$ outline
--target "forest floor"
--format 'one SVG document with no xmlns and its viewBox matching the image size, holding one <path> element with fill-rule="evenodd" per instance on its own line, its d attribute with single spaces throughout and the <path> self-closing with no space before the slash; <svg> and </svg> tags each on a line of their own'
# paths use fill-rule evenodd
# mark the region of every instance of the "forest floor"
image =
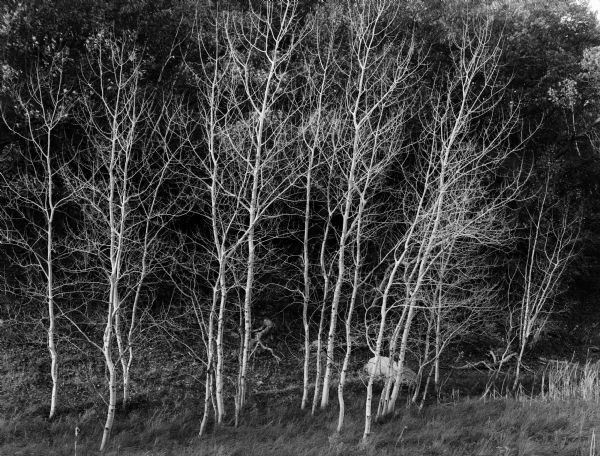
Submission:
<svg viewBox="0 0 600 456">
<path fill-rule="evenodd" d="M 343 432 L 335 437 L 337 418 L 337 393 L 332 388 L 331 407 L 314 415 L 299 409 L 302 355 L 287 344 L 280 345 L 283 362 L 278 362 L 266 352 L 255 355 L 249 402 L 239 428 L 229 424 L 212 429 L 201 439 L 197 438 L 202 400 L 201 367 L 191 354 L 185 357 L 181 346 L 165 344 L 164 340 L 147 341 L 134 364 L 132 399 L 127 408 L 118 411 L 107 455 L 207 456 L 364 455 L 536 455 L 597 455 L 596 438 L 600 430 L 600 364 L 594 363 L 583 369 L 581 362 L 597 359 L 595 347 L 600 346 L 597 324 L 588 316 L 586 327 L 574 325 L 574 335 L 547 342 L 543 350 L 528 359 L 529 378 L 519 394 L 483 393 L 490 372 L 472 369 L 445 369 L 443 392 L 438 398 L 432 394 L 424 407 L 399 405 L 395 414 L 384 422 L 376 423 L 368 446 L 361 445 L 364 421 L 364 386 L 357 378 L 346 388 L 346 420 Z M 105 414 L 105 376 L 99 354 L 65 343 L 61 345 L 61 388 L 59 414 L 51 421 L 47 419 L 49 390 L 48 356 L 42 339 L 33 337 L 39 330 L 4 326 L 0 330 L 0 456 L 97 455 Z M 559 368 L 571 372 L 548 387 L 548 367 L 540 359 L 567 359 Z"/>
</svg>

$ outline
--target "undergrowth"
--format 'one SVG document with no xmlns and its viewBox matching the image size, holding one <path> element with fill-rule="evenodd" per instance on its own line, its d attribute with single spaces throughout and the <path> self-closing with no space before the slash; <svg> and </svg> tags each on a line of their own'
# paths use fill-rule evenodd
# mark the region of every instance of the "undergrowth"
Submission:
<svg viewBox="0 0 600 456">
<path fill-rule="evenodd" d="M 482 373 L 462 371 L 455 373 L 455 380 L 447 386 L 448 393 L 438 398 L 431 394 L 431 402 L 421 409 L 414 406 L 399 406 L 395 415 L 375 425 L 371 439 L 366 446 L 361 441 L 364 419 L 364 389 L 359 385 L 348 388 L 346 423 L 342 434 L 335 435 L 337 412 L 335 404 L 326 411 L 318 411 L 315 416 L 298 408 L 299 390 L 283 389 L 252 395 L 240 426 L 211 427 L 201 440 L 197 436 L 200 419 L 201 390 L 183 382 L 177 389 L 169 377 L 157 382 L 154 390 L 138 385 L 138 392 L 126 409 L 119 407 L 107 455 L 241 456 L 420 455 L 551 455 L 596 456 L 596 434 L 600 428 L 600 364 L 589 362 L 583 364 L 553 361 L 542 367 L 515 393 L 493 388 L 482 391 Z M 20 393 L 11 400 L 9 392 L 5 390 L 2 397 L 6 399 L 0 415 L 0 456 L 68 456 L 97 455 L 104 420 L 105 406 L 100 395 L 93 401 L 66 400 L 57 417 L 49 422 L 46 407 L 24 405 L 27 393 L 36 399 L 38 395 L 22 372 L 16 372 L 9 385 Z M 90 368 L 84 373 L 73 371 L 71 377 L 80 382 L 82 376 L 101 383 L 101 374 Z"/>
</svg>

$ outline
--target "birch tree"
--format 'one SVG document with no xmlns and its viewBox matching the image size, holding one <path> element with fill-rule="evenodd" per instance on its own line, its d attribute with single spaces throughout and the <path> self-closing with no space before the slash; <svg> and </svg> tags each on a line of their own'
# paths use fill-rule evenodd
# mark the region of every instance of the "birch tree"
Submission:
<svg viewBox="0 0 600 456">
<path fill-rule="evenodd" d="M 303 281 L 302 300 L 302 321 L 304 333 L 303 392 L 301 402 L 302 411 L 307 407 L 309 399 L 309 371 L 311 356 L 311 346 L 309 308 L 312 294 L 311 283 L 312 279 L 311 270 L 310 247 L 311 243 L 310 232 L 312 213 L 311 209 L 314 201 L 314 181 L 321 159 L 321 151 L 320 146 L 324 135 L 323 126 L 326 122 L 324 118 L 327 113 L 324 99 L 329 86 L 329 69 L 332 57 L 331 53 L 325 53 L 325 59 L 316 59 L 312 62 L 307 64 L 305 71 L 309 74 L 308 81 L 308 88 L 306 96 L 308 100 L 308 112 L 302 126 L 302 135 L 307 154 L 304 171 L 304 188 L 305 194 L 302 259 Z M 321 349 L 317 346 L 317 358 Z M 327 47 L 331 52 L 331 42 Z M 328 224 L 325 229 L 327 232 Z"/>
<path fill-rule="evenodd" d="M 532 336 L 539 334 L 544 327 L 556 298 L 560 291 L 559 287 L 567 266 L 575 255 L 575 247 L 579 234 L 580 220 L 576 217 L 570 219 L 569 211 L 565 210 L 559 214 L 555 204 L 550 204 L 549 183 L 550 176 L 547 176 L 544 186 L 541 190 L 537 206 L 533 211 L 528 212 L 529 220 L 528 246 L 525 264 L 520 274 L 523 281 L 523 289 L 519 309 L 518 344 L 517 364 L 513 389 L 517 388 L 519 384 L 523 356 Z"/>
<path fill-rule="evenodd" d="M 257 250 L 268 231 L 259 230 L 270 212 L 297 180 L 296 159 L 288 153 L 294 150 L 299 139 L 294 121 L 297 108 L 293 103 L 294 87 L 289 73 L 294 53 L 305 32 L 297 24 L 297 2 L 290 0 L 282 3 L 266 2 L 261 9 L 252 7 L 245 13 L 233 10 L 219 12 L 214 16 L 211 49 L 202 43 L 203 37 L 197 36 L 203 60 L 199 69 L 189 66 L 197 81 L 202 107 L 201 117 L 203 142 L 206 153 L 195 147 L 202 172 L 197 177 L 198 187 L 209 193 L 212 236 L 211 248 L 215 256 L 216 272 L 213 283 L 213 299 L 219 300 L 215 339 L 216 361 L 215 380 L 218 424 L 225 414 L 223 399 L 223 333 L 230 286 L 226 283 L 228 275 L 234 280 L 240 276 L 238 270 L 243 258 L 243 301 L 241 308 L 243 318 L 241 347 L 235 398 L 235 421 L 237 425 L 245 403 L 247 391 L 248 362 L 252 343 L 252 305 L 258 259 Z"/>
<path fill-rule="evenodd" d="M 117 368 L 120 359 L 122 371 L 124 404 L 128 401 L 131 365 L 134 359 L 134 342 L 139 326 L 139 316 L 149 275 L 157 268 L 166 251 L 161 236 L 170 219 L 186 210 L 185 193 L 173 192 L 172 188 L 185 188 L 174 168 L 179 164 L 179 148 L 173 138 L 179 128 L 178 105 L 175 101 L 149 93 L 140 87 L 142 75 L 142 54 L 136 47 L 131 36 L 118 41 L 108 34 L 101 32 L 88 40 L 87 65 L 83 70 L 82 83 L 83 98 L 80 121 L 89 142 L 89 149 L 78 156 L 77 164 L 65 176 L 81 209 L 83 219 L 77 231 L 72 233 L 87 269 L 80 271 L 92 297 L 106 305 L 102 343 L 87 339 L 102 353 L 108 374 L 108 408 L 100 450 L 105 451 L 114 421 L 118 395 Z M 119 356 L 115 360 L 115 348 Z"/>
<path fill-rule="evenodd" d="M 344 65 L 340 65 L 341 82 L 336 92 L 344 95 L 341 105 L 330 117 L 336 121 L 337 130 L 331 137 L 332 143 L 330 148 L 335 157 L 336 179 L 340 182 L 335 199 L 341 220 L 335 257 L 336 261 L 334 273 L 333 293 L 330 303 L 326 354 L 327 354 L 320 408 L 328 407 L 333 372 L 336 331 L 344 285 L 347 281 L 347 255 L 353 241 L 357 239 L 359 249 L 364 212 L 378 180 L 398 155 L 402 142 L 398 142 L 407 112 L 407 91 L 411 86 L 414 67 L 410 64 L 416 49 L 413 41 L 393 46 L 388 40 L 392 27 L 394 11 L 393 3 L 386 1 L 376 1 L 347 5 L 347 26 L 350 31 L 350 52 Z"/>
<path fill-rule="evenodd" d="M 379 310 L 379 327 L 374 343 L 374 356 L 380 357 L 389 318 L 392 328 L 389 343 L 390 358 L 394 358 L 397 350 L 399 368 L 395 378 L 387 381 L 381 396 L 377 415 L 382 416 L 393 412 L 399 394 L 412 322 L 423 298 L 423 286 L 428 282 L 433 266 L 441 254 L 448 249 L 454 239 L 469 239 L 482 244 L 501 243 L 506 236 L 506 220 L 503 216 L 504 208 L 518 197 L 522 180 L 516 179 L 513 184 L 500 187 L 493 185 L 490 176 L 496 176 L 499 166 L 511 152 L 507 139 L 514 130 L 516 112 L 510 111 L 503 122 L 480 123 L 497 108 L 504 86 L 497 81 L 499 48 L 492 42 L 489 26 L 482 26 L 473 33 L 466 28 L 454 44 L 453 68 L 427 95 L 418 154 L 419 159 L 411 169 L 405 167 L 405 186 L 402 190 L 401 205 L 406 225 L 392 247 L 388 271 L 379 285 L 378 305 L 373 308 Z M 364 440 L 368 440 L 372 419 L 371 410 L 373 374 L 367 386 L 367 398 Z M 453 223 L 441 223 L 445 220 Z"/>
<path fill-rule="evenodd" d="M 491 273 L 493 262 L 490 257 L 492 253 L 486 255 L 481 252 L 481 245 L 471 242 L 467 239 L 460 243 L 454 240 L 438 258 L 438 262 L 432 266 L 431 278 L 424 292 L 424 305 L 421 312 L 422 320 L 421 324 L 427 328 L 424 337 L 416 337 L 416 344 L 421 349 L 417 375 L 417 383 L 413 393 L 412 402 L 417 403 L 426 371 L 425 384 L 422 390 L 420 405 L 424 403 L 432 377 L 435 391 L 439 393 L 440 381 L 440 360 L 442 355 L 456 338 L 470 333 L 476 325 L 481 325 L 485 317 L 490 315 L 498 296 L 498 289 L 491 284 Z"/>
<path fill-rule="evenodd" d="M 21 294 L 46 303 L 47 312 L 47 346 L 51 361 L 50 365 L 51 389 L 49 419 L 54 418 L 57 409 L 59 380 L 56 326 L 57 314 L 56 300 L 62 295 L 62 289 L 56 278 L 56 268 L 64 252 L 57 244 L 60 240 L 57 234 L 57 221 L 61 210 L 69 199 L 69 195 L 60 185 L 59 175 L 66 162 L 64 149 L 59 146 L 59 127 L 70 114 L 73 103 L 73 93 L 63 77 L 63 67 L 69 57 L 67 50 L 57 50 L 53 44 L 49 61 L 38 60 L 22 83 L 16 81 L 16 74 L 11 78 L 9 73 L 4 81 L 10 84 L 3 88 L 15 99 L 17 114 L 24 118 L 24 129 L 18 129 L 5 117 L 6 111 L 2 110 L 4 122 L 12 132 L 24 142 L 24 147 L 10 149 L 16 153 L 18 165 L 14 171 L 0 169 L 0 183 L 5 203 L 0 209 L 0 219 L 3 226 L 0 232 L 0 243 L 13 247 L 12 261 L 25 270 L 28 280 L 16 285 Z"/>
</svg>

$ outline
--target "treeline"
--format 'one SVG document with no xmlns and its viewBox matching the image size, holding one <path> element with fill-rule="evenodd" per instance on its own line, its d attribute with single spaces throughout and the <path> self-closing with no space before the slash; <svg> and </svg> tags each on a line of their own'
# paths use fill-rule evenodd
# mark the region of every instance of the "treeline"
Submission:
<svg viewBox="0 0 600 456">
<path fill-rule="evenodd" d="M 440 388 L 440 361 L 459 338 L 496 339 L 495 367 L 516 366 L 514 389 L 519 386 L 523 355 L 540 336 L 561 296 L 574 284 L 583 286 L 597 271 L 595 241 L 598 235 L 596 130 L 600 95 L 600 31 L 594 15 L 577 2 L 561 1 L 551 7 L 535 1 L 480 2 L 308 2 L 280 1 L 205 3 L 174 1 L 106 5 L 44 2 L 4 6 L 0 28 L 3 131 L 0 176 L 0 242 L 6 293 L 36 305 L 24 314 L 11 307 L 4 317 L 43 319 L 51 362 L 50 419 L 56 414 L 60 393 L 60 337 L 74 333 L 103 358 L 107 373 L 107 412 L 101 448 L 106 448 L 118 404 L 130 401 L 131 373 L 144 323 L 170 304 L 163 321 L 180 319 L 182 311 L 197 326 L 196 355 L 203 361 L 204 399 L 200 435 L 232 413 L 236 424 L 244 412 L 251 377 L 250 360 L 259 348 L 278 356 L 263 340 L 275 324 L 264 308 L 264 296 L 284 296 L 294 304 L 283 310 L 296 319 L 304 351 L 302 396 L 297 399 L 301 409 L 329 408 L 334 385 L 339 405 L 338 432 L 343 428 L 345 392 L 355 349 L 370 351 L 374 368 L 367 373 L 364 439 L 369 439 L 373 420 L 394 413 L 409 361 L 417 369 L 411 400 L 422 405 L 430 388 Z M 373 388 L 388 365 L 377 408 Z"/>
</svg>

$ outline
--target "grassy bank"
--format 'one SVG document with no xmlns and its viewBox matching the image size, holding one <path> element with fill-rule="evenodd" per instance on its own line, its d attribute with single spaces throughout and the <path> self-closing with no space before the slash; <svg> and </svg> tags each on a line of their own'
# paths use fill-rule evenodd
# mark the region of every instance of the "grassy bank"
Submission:
<svg viewBox="0 0 600 456">
<path fill-rule="evenodd" d="M 429 403 L 422 409 L 400 405 L 395 416 L 376 424 L 368 446 L 361 446 L 364 418 L 364 386 L 357 381 L 347 386 L 346 425 L 340 436 L 334 436 L 337 414 L 335 395 L 331 408 L 313 416 L 298 409 L 301 392 L 301 380 L 296 377 L 301 367 L 301 357 L 285 356 L 285 362 L 277 363 L 267 356 L 253 365 L 252 392 L 240 426 L 212 427 L 203 439 L 197 439 L 203 390 L 199 378 L 193 374 L 200 368 L 192 363 L 174 362 L 176 358 L 158 344 L 145 347 L 135 373 L 134 398 L 126 409 L 119 407 L 107 455 L 214 456 L 405 455 L 409 456 L 432 455 L 596 455 L 595 438 L 600 429 L 600 364 L 566 363 L 529 364 L 536 370 L 524 383 L 526 392 L 514 395 L 492 389 L 482 398 L 489 372 L 470 369 L 447 371 L 449 380 L 439 401 L 431 394 Z M 40 344 L 36 357 L 18 344 L 2 350 L 0 372 L 0 456 L 70 456 L 97 455 L 106 412 L 104 367 L 88 352 L 77 350 L 63 352 L 61 401 L 58 416 L 50 422 L 47 418 L 48 377 L 44 346 Z M 511 384 L 510 379 L 500 376 L 499 386 Z"/>
<path fill-rule="evenodd" d="M 430 405 L 422 410 L 401 407 L 393 418 L 377 425 L 369 447 L 360 446 L 363 411 L 358 397 L 350 409 L 347 425 L 341 435 L 333 437 L 335 426 L 335 409 L 314 416 L 286 406 L 272 409 L 267 415 L 252 410 L 239 428 L 225 427 L 214 429 L 202 439 L 197 439 L 198 417 L 192 408 L 166 409 L 152 412 L 142 406 L 119 416 L 108 455 L 249 455 L 291 455 L 567 455 L 595 455 L 594 442 L 596 434 L 600 429 L 600 408 L 596 402 L 578 399 L 558 400 L 501 398 L 492 400 L 464 399 L 450 403 Z M 40 414 L 25 412 L 0 421 L 0 455 L 74 455 L 77 442 L 77 455 L 96 455 L 100 436 L 102 417 L 91 410 L 81 415 L 61 415 L 51 424 Z M 75 426 L 81 430 L 75 438 Z"/>
</svg>

